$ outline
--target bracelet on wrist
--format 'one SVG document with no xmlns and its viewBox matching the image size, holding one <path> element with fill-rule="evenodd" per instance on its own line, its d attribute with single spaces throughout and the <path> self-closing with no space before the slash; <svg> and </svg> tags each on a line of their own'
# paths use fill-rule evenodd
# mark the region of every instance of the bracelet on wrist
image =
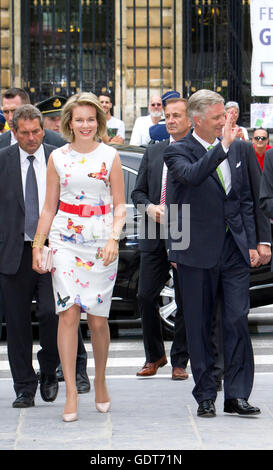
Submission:
<svg viewBox="0 0 273 470">
<path fill-rule="evenodd" d="M 45 234 L 40 234 L 36 233 L 34 237 L 33 243 L 32 244 L 32 248 L 43 248 L 45 241 L 47 237 Z"/>
<path fill-rule="evenodd" d="M 118 232 L 112 231 L 110 235 L 110 238 L 118 242 L 120 241 L 120 234 Z"/>
</svg>

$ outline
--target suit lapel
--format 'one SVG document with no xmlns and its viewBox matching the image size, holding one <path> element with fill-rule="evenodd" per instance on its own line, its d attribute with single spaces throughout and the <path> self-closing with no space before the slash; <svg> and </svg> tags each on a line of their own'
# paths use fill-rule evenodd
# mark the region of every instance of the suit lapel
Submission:
<svg viewBox="0 0 273 470">
<path fill-rule="evenodd" d="M 23 211 L 25 211 L 24 198 L 23 192 L 22 179 L 20 159 L 20 155 L 18 147 L 18 145 L 15 145 L 8 148 L 9 156 L 9 170 L 11 177 L 14 182 L 14 190 L 15 196 L 18 200 L 21 207 Z"/>
<path fill-rule="evenodd" d="M 169 141 L 164 141 L 164 142 L 156 144 L 152 144 L 153 146 L 151 156 L 153 162 L 152 169 L 152 181 L 149 183 L 152 184 L 153 190 L 152 190 L 154 198 L 157 200 L 161 199 L 160 198 L 161 192 L 161 187 L 162 177 L 164 162 L 164 149 L 169 145 Z M 155 147 L 160 146 L 160 149 Z"/>
<path fill-rule="evenodd" d="M 204 147 L 198 140 L 193 137 L 191 133 L 189 135 L 188 133 L 189 141 L 189 142 L 191 146 L 191 154 L 198 160 L 206 153 L 206 149 Z"/>
<path fill-rule="evenodd" d="M 52 150 L 50 147 L 50 150 L 46 144 L 43 144 L 44 152 L 46 163 L 47 165 L 49 157 Z"/>
<path fill-rule="evenodd" d="M 238 179 L 237 177 L 238 175 L 236 174 L 237 156 L 236 146 L 233 144 L 232 144 L 229 149 L 228 156 L 227 158 L 229 163 L 231 174 L 231 188 L 234 189 L 238 183 Z"/>
</svg>

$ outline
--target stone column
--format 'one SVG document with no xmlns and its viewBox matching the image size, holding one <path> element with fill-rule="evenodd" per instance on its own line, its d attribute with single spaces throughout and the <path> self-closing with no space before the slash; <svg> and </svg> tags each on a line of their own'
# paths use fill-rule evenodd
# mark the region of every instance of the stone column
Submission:
<svg viewBox="0 0 273 470">
<path fill-rule="evenodd" d="M 123 112 L 125 119 L 127 130 L 132 129 L 135 117 L 141 116 L 141 108 L 147 108 L 147 67 L 149 67 L 149 82 L 150 96 L 157 94 L 161 95 L 161 88 L 163 88 L 163 93 L 172 88 L 173 78 L 173 56 L 172 52 L 173 44 L 172 28 L 173 24 L 173 0 L 164 0 L 162 3 L 163 8 L 162 21 L 162 36 L 160 33 L 160 0 L 149 0 L 149 66 L 147 58 L 147 0 L 139 0 L 135 1 L 135 23 L 133 14 L 134 0 L 127 0 L 122 2 L 125 6 L 123 12 L 123 29 L 124 33 L 123 42 L 123 67 L 125 95 L 123 102 Z M 116 56 L 116 97 L 118 91 L 120 67 Z M 120 2 L 116 0 L 116 17 L 119 10 L 118 7 Z M 135 41 L 134 38 L 134 24 L 135 26 Z M 116 36 L 120 33 L 116 29 Z M 161 60 L 163 65 L 161 74 Z"/>
<path fill-rule="evenodd" d="M 2 89 L 10 87 L 10 76 L 11 78 L 10 69 L 10 60 L 11 52 L 10 48 L 11 44 L 10 31 L 10 0 L 2 0 L 0 9 L 1 21 L 0 25 L 1 43 L 0 57 L 1 75 L 1 83 L 0 85 Z"/>
</svg>

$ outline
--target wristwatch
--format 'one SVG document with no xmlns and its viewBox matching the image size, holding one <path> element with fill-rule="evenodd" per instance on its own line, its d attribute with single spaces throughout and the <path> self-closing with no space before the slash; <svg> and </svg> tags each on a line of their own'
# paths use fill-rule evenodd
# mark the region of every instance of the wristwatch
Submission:
<svg viewBox="0 0 273 470">
<path fill-rule="evenodd" d="M 116 241 L 119 242 L 120 240 L 120 236 L 117 232 L 113 231 L 112 230 L 110 237 L 111 238 Z"/>
</svg>

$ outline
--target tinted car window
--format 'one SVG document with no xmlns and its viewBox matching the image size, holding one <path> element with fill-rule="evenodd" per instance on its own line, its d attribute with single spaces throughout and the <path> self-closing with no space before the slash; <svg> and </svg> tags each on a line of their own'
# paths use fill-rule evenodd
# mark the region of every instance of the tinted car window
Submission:
<svg viewBox="0 0 273 470">
<path fill-rule="evenodd" d="M 129 204 L 133 204 L 131 197 L 131 194 L 134 188 L 137 175 L 132 171 L 134 170 L 127 169 L 127 168 L 123 166 L 123 170 L 125 187 L 125 195 L 126 203 Z"/>
</svg>

